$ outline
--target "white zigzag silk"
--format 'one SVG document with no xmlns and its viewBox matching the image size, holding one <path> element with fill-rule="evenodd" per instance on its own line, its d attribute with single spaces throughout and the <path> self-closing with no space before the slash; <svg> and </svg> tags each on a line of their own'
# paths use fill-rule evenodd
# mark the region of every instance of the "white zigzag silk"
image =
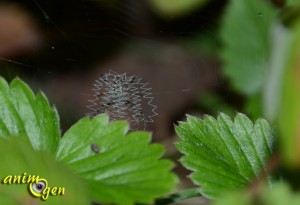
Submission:
<svg viewBox="0 0 300 205">
<path fill-rule="evenodd" d="M 95 82 L 93 91 L 94 91 L 93 99 L 88 101 L 92 104 L 86 106 L 93 111 L 87 114 L 92 117 L 101 113 L 107 113 L 110 117 L 111 120 L 125 120 L 129 121 L 132 129 L 146 129 L 146 125 L 151 122 L 153 122 L 153 118 L 157 115 L 156 111 L 155 111 L 157 107 L 153 104 L 152 105 L 153 99 L 151 89 L 147 87 L 148 83 L 141 82 L 142 79 L 134 75 L 130 76 L 127 76 L 126 73 L 122 74 L 119 74 L 111 70 L 110 69 L 109 73 L 103 74 Z"/>
</svg>

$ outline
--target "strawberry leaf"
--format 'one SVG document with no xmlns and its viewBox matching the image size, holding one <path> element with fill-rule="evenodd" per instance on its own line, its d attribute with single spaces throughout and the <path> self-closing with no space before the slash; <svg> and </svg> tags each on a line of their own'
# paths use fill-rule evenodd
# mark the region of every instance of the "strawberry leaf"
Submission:
<svg viewBox="0 0 300 205">
<path fill-rule="evenodd" d="M 45 96 L 40 92 L 35 96 L 31 89 L 23 82 L 18 79 L 13 80 L 10 85 L 0 76 L 0 137 L 7 138 L 11 136 L 23 136 L 29 139 L 32 145 L 35 150 L 45 150 L 54 154 L 57 148 L 60 134 L 59 129 L 59 122 L 56 110 L 50 106 Z"/>
<path fill-rule="evenodd" d="M 210 116 L 205 116 L 203 120 L 189 116 L 187 122 L 183 123 L 176 127 L 176 131 L 181 140 L 177 144 L 178 148 L 184 155 L 181 161 L 185 167 L 193 171 L 191 178 L 194 183 L 201 186 L 201 193 L 208 197 L 213 198 L 224 192 L 237 189 L 242 188 L 248 185 L 259 175 L 265 171 L 265 164 L 272 152 L 273 139 L 270 131 L 270 127 L 266 121 L 262 119 L 257 120 L 254 125 L 248 117 L 242 114 L 237 114 L 233 122 L 226 114 L 220 114 L 217 119 Z"/>
<path fill-rule="evenodd" d="M 58 160 L 68 165 L 72 170 L 83 178 L 86 179 L 91 189 L 93 200 L 103 203 L 125 204 L 144 203 L 151 203 L 154 199 L 170 192 L 173 188 L 176 182 L 176 176 L 169 171 L 174 166 L 171 161 L 163 159 L 159 159 L 163 154 L 164 150 L 162 146 L 157 144 L 149 144 L 151 137 L 149 133 L 145 132 L 133 132 L 126 135 L 128 128 L 128 124 L 124 121 L 117 121 L 109 123 L 107 115 L 100 115 L 93 118 L 92 120 L 87 117 L 82 119 L 67 131 L 63 137 L 59 145 L 56 156 Z"/>
</svg>

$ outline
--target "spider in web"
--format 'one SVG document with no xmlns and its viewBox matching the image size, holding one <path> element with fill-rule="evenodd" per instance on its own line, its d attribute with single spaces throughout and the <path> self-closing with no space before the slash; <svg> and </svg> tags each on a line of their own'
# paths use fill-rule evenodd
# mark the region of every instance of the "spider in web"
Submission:
<svg viewBox="0 0 300 205">
<path fill-rule="evenodd" d="M 151 89 L 147 87 L 148 83 L 141 82 L 142 79 L 134 75 L 130 76 L 127 76 L 126 73 L 122 74 L 119 74 L 111 70 L 110 69 L 109 73 L 103 74 L 95 81 L 93 90 L 94 92 L 93 99 L 89 100 L 91 104 L 87 106 L 91 111 L 88 115 L 92 117 L 98 114 L 103 113 L 107 113 L 112 121 L 117 120 L 127 120 L 130 124 L 132 129 L 145 129 L 148 123 L 153 122 L 153 118 L 157 115 L 156 111 L 155 111 L 157 107 L 152 103 L 153 99 Z"/>
</svg>

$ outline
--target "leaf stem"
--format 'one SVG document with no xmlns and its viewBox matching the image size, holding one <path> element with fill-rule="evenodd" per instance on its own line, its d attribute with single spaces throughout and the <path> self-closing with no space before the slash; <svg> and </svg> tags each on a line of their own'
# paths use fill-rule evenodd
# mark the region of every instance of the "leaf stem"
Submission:
<svg viewBox="0 0 300 205">
<path fill-rule="evenodd" d="M 172 194 L 166 197 L 157 199 L 155 204 L 158 205 L 163 205 L 179 201 L 190 198 L 202 196 L 201 195 L 199 192 L 199 188 L 192 188 L 194 189 L 189 189 L 181 192 Z"/>
</svg>

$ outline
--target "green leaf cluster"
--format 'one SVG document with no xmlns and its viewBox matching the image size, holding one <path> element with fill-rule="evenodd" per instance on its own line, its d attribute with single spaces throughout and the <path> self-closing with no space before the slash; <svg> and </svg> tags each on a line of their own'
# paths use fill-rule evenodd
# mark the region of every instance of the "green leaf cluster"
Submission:
<svg viewBox="0 0 300 205">
<path fill-rule="evenodd" d="M 26 173 L 40 176 L 48 180 L 52 186 L 65 187 L 67 194 L 63 196 L 49 197 L 45 204 L 88 204 L 92 201 L 108 204 L 149 204 L 155 202 L 159 204 L 165 204 L 200 195 L 216 200 L 215 204 L 255 204 L 255 199 L 244 191 L 255 181 L 266 175 L 266 181 L 269 187 L 275 186 L 277 188 L 266 188 L 258 192 L 261 203 L 268 205 L 273 203 L 282 204 L 276 197 L 276 193 L 286 193 L 287 200 L 292 204 L 297 204 L 298 195 L 290 192 L 286 185 L 274 185 L 274 178 L 268 172 L 266 164 L 273 152 L 274 140 L 270 127 L 266 120 L 258 119 L 254 124 L 245 114 L 237 113 L 233 120 L 228 115 L 220 113 L 217 118 L 207 115 L 200 119 L 189 115 L 186 122 L 181 122 L 175 128 L 180 139 L 177 143 L 177 147 L 183 155 L 180 161 L 184 167 L 192 171 L 191 179 L 197 188 L 166 196 L 174 187 L 177 181 L 177 177 L 169 171 L 173 168 L 173 162 L 161 158 L 165 150 L 160 144 L 150 144 L 151 137 L 149 133 L 139 131 L 128 133 L 129 126 L 126 121 L 109 122 L 108 116 L 104 114 L 92 118 L 86 117 L 81 119 L 74 125 L 61 137 L 58 124 L 57 112 L 51 107 L 43 94 L 34 95 L 29 87 L 19 79 L 15 79 L 9 86 L 4 79 L 0 79 L 0 98 L 2 114 L 0 118 L 1 123 L 0 154 L 4 157 L 0 166 L 0 174 L 3 178 L 8 175 L 19 175 Z M 0 194 L 0 202 L 12 205 L 26 203 L 42 203 L 41 200 L 32 198 L 26 190 L 26 186 L 1 185 L 3 190 Z M 45 129 L 48 124 L 52 130 Z M 48 142 L 51 146 L 47 147 Z"/>
<path fill-rule="evenodd" d="M 110 123 L 107 115 L 100 115 L 92 119 L 85 117 L 72 126 L 61 138 L 59 128 L 59 122 L 56 110 L 50 106 L 44 95 L 40 92 L 36 97 L 28 86 L 18 79 L 13 80 L 10 85 L 2 78 L 0 78 L 0 136 L 5 139 L 10 139 L 19 136 L 15 139 L 28 140 L 36 152 L 30 151 L 28 147 L 22 148 L 20 143 L 13 144 L 15 150 L 9 145 L 9 141 L 0 140 L 0 151 L 8 152 L 9 157 L 4 159 L 11 166 L 1 166 L 1 173 L 12 174 L 22 172 L 33 172 L 39 175 L 47 176 L 49 181 L 53 179 L 53 183 L 59 181 L 63 175 L 63 171 L 55 168 L 56 164 L 63 164 L 76 176 L 82 179 L 86 188 L 87 186 L 90 201 L 95 201 L 103 203 L 125 204 L 144 203 L 151 203 L 156 198 L 171 192 L 177 180 L 176 176 L 170 172 L 173 166 L 172 162 L 161 158 L 165 150 L 160 144 L 150 144 L 151 137 L 149 133 L 143 132 L 133 132 L 128 135 L 128 122 L 120 121 Z M 44 158 L 40 151 L 46 152 L 50 155 Z M 77 188 L 78 198 L 82 191 Z M 80 186 L 74 185 L 70 192 Z M 54 163 L 53 168 L 47 164 Z M 48 176 L 58 176 L 53 178 Z M 74 190 L 73 195 L 77 195 Z"/>
<path fill-rule="evenodd" d="M 151 203 L 153 199 L 169 192 L 176 182 L 176 177 L 168 172 L 174 165 L 168 160 L 159 160 L 164 151 L 163 147 L 158 144 L 149 145 L 151 138 L 150 134 L 145 132 L 134 132 L 127 135 L 128 127 L 127 122 L 119 121 L 109 124 L 107 115 L 101 115 L 92 119 L 84 118 L 74 125 L 63 137 L 59 145 L 56 155 L 56 159 L 67 165 L 77 174 L 86 180 L 91 188 L 93 200 L 108 203 L 126 204 L 143 203 Z M 96 145 L 99 149 L 99 153 L 92 152 L 91 145 Z"/>
</svg>

